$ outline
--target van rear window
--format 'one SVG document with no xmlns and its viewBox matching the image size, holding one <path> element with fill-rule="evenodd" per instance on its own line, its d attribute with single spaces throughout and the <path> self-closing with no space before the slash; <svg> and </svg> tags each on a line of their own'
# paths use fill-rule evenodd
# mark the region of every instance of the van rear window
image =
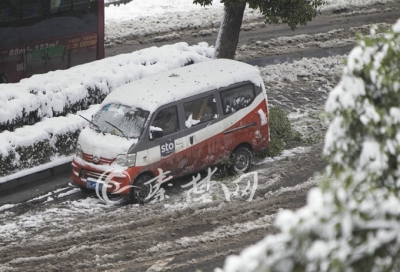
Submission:
<svg viewBox="0 0 400 272">
<path fill-rule="evenodd" d="M 253 101 L 255 97 L 254 88 L 251 84 L 220 92 L 220 94 L 223 107 L 223 112 L 225 115 L 233 113 L 237 111 L 250 105 Z"/>
</svg>

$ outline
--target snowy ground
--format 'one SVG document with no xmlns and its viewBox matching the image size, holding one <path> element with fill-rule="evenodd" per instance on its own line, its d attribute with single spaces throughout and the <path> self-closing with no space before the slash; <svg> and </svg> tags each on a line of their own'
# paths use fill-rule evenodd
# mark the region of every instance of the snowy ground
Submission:
<svg viewBox="0 0 400 272">
<path fill-rule="evenodd" d="M 200 201 L 188 200 L 187 192 L 177 186 L 189 183 L 187 179 L 174 182 L 174 186 L 167 190 L 168 199 L 161 202 L 155 201 L 143 207 L 132 205 L 110 206 L 93 197 L 83 197 L 73 189 L 66 188 L 43 196 L 30 203 L 23 203 L 4 211 L 0 216 L 1 228 L 0 271 L 8 271 L 29 269 L 30 271 L 61 270 L 67 266 L 73 270 L 93 270 L 115 269 L 119 271 L 135 267 L 135 271 L 146 271 L 161 260 L 170 259 L 165 264 L 174 272 L 188 263 L 179 261 L 179 256 L 185 252 L 201 252 L 214 245 L 222 246 L 224 255 L 229 253 L 230 243 L 239 242 L 243 236 L 258 238 L 266 229 L 270 229 L 276 214 L 282 208 L 296 209 L 303 205 L 302 197 L 317 181 L 309 177 L 292 184 L 293 179 L 291 167 L 299 165 L 299 156 L 310 163 L 310 167 L 316 165 L 312 160 L 319 151 L 309 147 L 289 150 L 285 155 L 272 161 L 268 161 L 255 168 L 259 176 L 259 184 L 253 202 L 245 202 L 248 196 L 232 198 L 227 202 L 221 184 L 225 184 L 231 193 L 236 189 L 231 182 L 233 178 L 211 183 L 211 191 L 195 197 Z M 277 172 L 265 171 L 263 167 L 272 167 Z M 203 259 L 194 257 L 191 262 L 195 264 Z M 282 198 L 290 201 L 283 205 Z M 309 176 L 309 169 L 303 170 Z M 179 262 L 169 264 L 174 259 Z"/>
</svg>

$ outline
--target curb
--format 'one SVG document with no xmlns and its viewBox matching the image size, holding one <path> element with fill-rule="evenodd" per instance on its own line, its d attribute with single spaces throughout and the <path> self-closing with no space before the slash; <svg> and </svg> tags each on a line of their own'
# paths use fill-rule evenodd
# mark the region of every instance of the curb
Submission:
<svg viewBox="0 0 400 272">
<path fill-rule="evenodd" d="M 72 171 L 71 165 L 71 161 L 67 163 L 63 164 L 44 170 L 25 176 L 11 180 L 8 181 L 0 184 L 0 192 L 2 192 L 13 189 L 19 186 L 35 182 L 39 180 L 43 179 L 63 173 L 68 171 Z"/>
</svg>

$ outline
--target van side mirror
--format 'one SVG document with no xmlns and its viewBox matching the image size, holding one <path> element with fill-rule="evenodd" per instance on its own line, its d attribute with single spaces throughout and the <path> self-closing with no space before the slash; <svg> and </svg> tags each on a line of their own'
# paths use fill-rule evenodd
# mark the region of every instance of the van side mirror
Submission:
<svg viewBox="0 0 400 272">
<path fill-rule="evenodd" d="M 157 127 L 155 127 L 151 126 L 150 129 L 150 133 L 149 137 L 151 141 L 152 140 L 163 137 L 163 130 L 161 128 Z"/>
</svg>

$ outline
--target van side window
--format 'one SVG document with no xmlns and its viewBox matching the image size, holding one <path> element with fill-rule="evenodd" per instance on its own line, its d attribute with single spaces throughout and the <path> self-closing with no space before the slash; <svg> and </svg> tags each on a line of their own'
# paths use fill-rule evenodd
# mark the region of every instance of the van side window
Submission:
<svg viewBox="0 0 400 272">
<path fill-rule="evenodd" d="M 163 136 L 168 135 L 175 132 L 179 130 L 177 110 L 177 109 L 176 105 L 171 107 L 167 108 L 160 111 L 156 116 L 156 117 L 153 122 L 152 126 L 160 128 L 163 130 Z"/>
<path fill-rule="evenodd" d="M 220 92 L 223 108 L 223 112 L 225 115 L 236 112 L 237 111 L 250 105 L 253 101 L 255 97 L 253 85 L 248 84 L 250 85 L 247 85 L 232 89 Z"/>
<path fill-rule="evenodd" d="M 185 125 L 188 128 L 201 123 L 213 120 L 214 118 L 218 118 L 216 102 L 215 97 L 212 95 L 205 97 L 184 103 L 184 109 L 186 118 Z"/>
</svg>

